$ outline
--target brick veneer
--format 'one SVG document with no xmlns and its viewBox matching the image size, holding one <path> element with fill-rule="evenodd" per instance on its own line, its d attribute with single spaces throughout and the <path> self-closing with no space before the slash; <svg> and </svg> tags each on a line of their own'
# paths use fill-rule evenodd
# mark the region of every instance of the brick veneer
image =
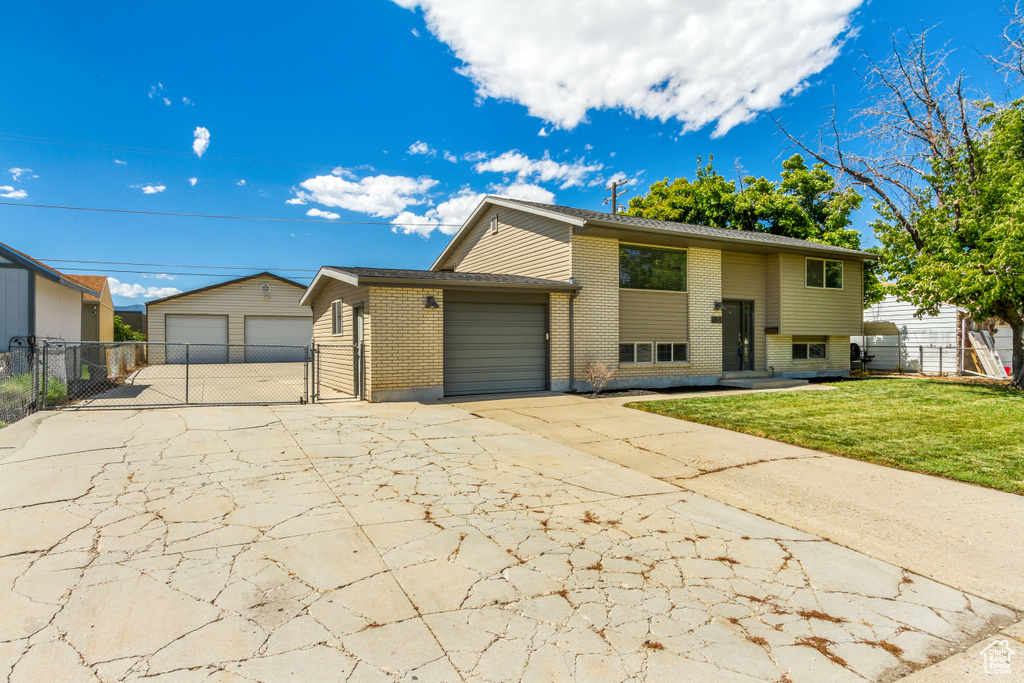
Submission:
<svg viewBox="0 0 1024 683">
<path fill-rule="evenodd" d="M 368 399 L 372 401 L 407 400 L 424 400 L 441 397 L 443 393 L 443 295 L 442 289 L 372 287 L 369 294 L 368 319 L 364 321 L 365 368 Z M 425 308 L 426 296 L 434 296 L 441 308 Z"/>
<path fill-rule="evenodd" d="M 848 374 L 850 365 L 850 336 L 830 336 L 826 338 L 827 348 L 825 359 L 793 360 L 792 355 L 793 336 L 785 335 L 766 335 L 766 368 L 773 368 L 776 374 L 815 375 L 825 370 L 829 375 Z"/>
</svg>

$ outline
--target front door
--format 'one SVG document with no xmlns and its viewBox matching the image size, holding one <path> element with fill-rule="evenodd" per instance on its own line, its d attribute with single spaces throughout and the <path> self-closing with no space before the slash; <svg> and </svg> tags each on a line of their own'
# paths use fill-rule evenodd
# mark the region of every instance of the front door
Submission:
<svg viewBox="0 0 1024 683">
<path fill-rule="evenodd" d="M 753 370 L 754 366 L 753 343 L 753 302 L 723 301 L 722 327 L 723 337 L 723 372 Z"/>
</svg>

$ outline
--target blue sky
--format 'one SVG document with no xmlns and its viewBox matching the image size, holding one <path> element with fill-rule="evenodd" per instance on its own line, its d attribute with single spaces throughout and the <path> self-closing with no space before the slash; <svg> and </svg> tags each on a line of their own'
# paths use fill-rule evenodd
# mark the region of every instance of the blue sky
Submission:
<svg viewBox="0 0 1024 683">
<path fill-rule="evenodd" d="M 663 177 L 693 176 L 697 157 L 713 154 L 720 172 L 775 176 L 790 149 L 765 112 L 772 111 L 796 133 L 813 139 L 834 97 L 842 117 L 862 100 L 854 69 L 862 52 L 885 57 L 889 30 L 935 26 L 932 40 L 959 47 L 953 66 L 966 69 L 979 89 L 997 92 L 1002 84 L 981 55 L 997 52 L 1004 19 L 998 3 L 976 3 L 968 14 L 959 2 L 860 2 L 853 0 L 678 2 L 644 10 L 641 3 L 570 0 L 514 3 L 477 0 L 369 0 L 282 5 L 275 3 L 22 3 L 5 7 L 0 42 L 14 59 L 0 76 L 0 172 L 0 201 L 23 206 L 0 205 L 0 240 L 71 273 L 94 267 L 116 279 L 116 305 L 139 304 L 154 296 L 268 268 L 306 282 L 320 264 L 427 268 L 482 193 L 491 192 L 601 210 L 608 178 L 625 177 L 636 181 L 627 198 Z M 229 220 L 28 208 L 30 204 L 286 219 L 305 222 Z M 74 264 L 57 259 L 205 266 L 185 268 Z M 857 227 L 865 230 L 868 211 L 858 216 Z"/>
</svg>

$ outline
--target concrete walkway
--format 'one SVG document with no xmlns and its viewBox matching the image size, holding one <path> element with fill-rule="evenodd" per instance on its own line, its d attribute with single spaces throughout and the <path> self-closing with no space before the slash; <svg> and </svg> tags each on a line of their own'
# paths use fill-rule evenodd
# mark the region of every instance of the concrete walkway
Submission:
<svg viewBox="0 0 1024 683">
<path fill-rule="evenodd" d="M 520 428 L 617 463 L 688 490 L 821 537 L 995 601 L 1024 611 L 1024 497 L 931 476 L 912 473 L 623 407 L 626 402 L 664 398 L 696 398 L 744 392 L 723 392 L 708 394 L 693 393 L 633 398 L 592 399 L 558 394 L 488 400 L 452 401 L 461 409 Z"/>
<path fill-rule="evenodd" d="M 42 415 L 0 438 L 0 680 L 21 681 L 515 681 L 887 681 L 942 658 L 1012 624 L 1017 614 L 992 602 L 531 433 L 445 405 L 325 405 L 76 412 Z M 591 411 L 613 411 L 600 420 L 604 432 L 634 439 L 635 421 L 621 408 L 596 404 L 556 406 L 584 421 Z"/>
</svg>

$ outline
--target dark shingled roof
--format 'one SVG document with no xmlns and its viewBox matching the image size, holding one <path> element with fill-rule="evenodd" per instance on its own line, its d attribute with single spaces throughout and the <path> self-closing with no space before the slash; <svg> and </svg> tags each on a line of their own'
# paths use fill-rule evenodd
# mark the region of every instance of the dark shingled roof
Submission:
<svg viewBox="0 0 1024 683">
<path fill-rule="evenodd" d="M 406 280 L 425 280 L 436 281 L 440 284 L 447 283 L 485 283 L 561 287 L 570 286 L 568 282 L 507 274 L 477 273 L 443 271 L 347 267 L 324 266 L 324 269 L 346 274 L 359 278 Z"/>
<path fill-rule="evenodd" d="M 718 240 L 741 241 L 801 249 L 806 249 L 875 258 L 875 255 L 860 251 L 767 233 L 714 227 L 644 218 L 513 199 L 502 197 L 495 197 L 505 202 L 512 203 L 535 209 L 564 215 L 579 220 L 607 225 L 675 232 Z"/>
</svg>

